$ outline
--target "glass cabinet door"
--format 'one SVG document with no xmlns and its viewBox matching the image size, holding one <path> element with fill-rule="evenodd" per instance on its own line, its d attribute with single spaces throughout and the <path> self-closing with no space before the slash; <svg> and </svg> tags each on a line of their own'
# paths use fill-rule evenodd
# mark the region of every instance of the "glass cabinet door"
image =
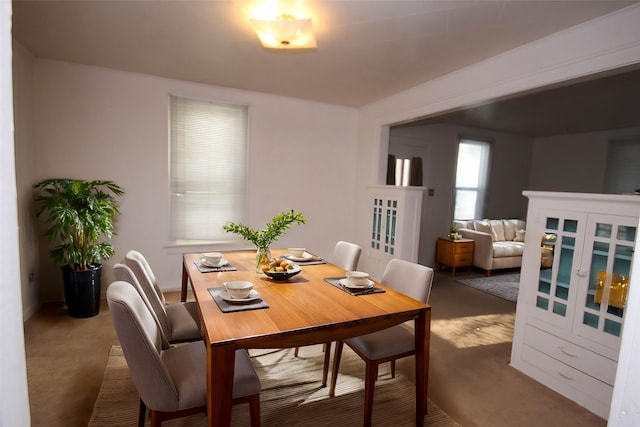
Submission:
<svg viewBox="0 0 640 427">
<path fill-rule="evenodd" d="M 629 284 L 629 276 L 631 268 L 634 245 L 637 232 L 636 227 L 631 220 L 625 217 L 605 216 L 600 216 L 590 219 L 587 229 L 585 248 L 586 255 L 584 265 L 588 270 L 581 271 L 583 279 L 588 281 L 584 287 L 586 291 L 580 295 L 578 302 L 579 309 L 575 319 L 578 326 L 580 335 L 598 341 L 613 349 L 618 349 L 619 345 Z"/>
<path fill-rule="evenodd" d="M 584 217 L 580 215 L 570 218 L 552 214 L 546 217 L 545 229 L 541 238 L 541 251 L 540 266 L 535 304 L 537 309 L 542 310 L 538 315 L 542 315 L 546 321 L 557 324 L 564 324 L 571 320 L 573 313 L 570 300 L 574 290 L 577 286 L 576 279 L 572 273 L 574 269 L 574 262 L 578 261 L 581 243 L 578 233 L 579 226 L 583 226 Z"/>
</svg>

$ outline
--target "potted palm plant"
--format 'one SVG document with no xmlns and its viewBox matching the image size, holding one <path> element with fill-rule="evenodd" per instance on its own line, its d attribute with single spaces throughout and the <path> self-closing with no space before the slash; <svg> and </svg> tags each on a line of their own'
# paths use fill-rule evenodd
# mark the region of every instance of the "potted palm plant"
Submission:
<svg viewBox="0 0 640 427">
<path fill-rule="evenodd" d="M 65 299 L 69 314 L 73 317 L 91 317 L 99 314 L 100 298 L 100 280 L 102 268 L 100 261 L 108 259 L 115 252 L 109 240 L 115 234 L 114 223 L 115 218 L 120 212 L 116 198 L 125 192 L 111 180 L 91 180 L 55 179 L 45 179 L 34 185 L 35 195 L 36 213 L 38 217 L 44 217 L 46 227 L 45 236 L 49 241 L 59 241 L 58 245 L 50 251 L 51 262 L 61 267 L 63 276 Z"/>
</svg>

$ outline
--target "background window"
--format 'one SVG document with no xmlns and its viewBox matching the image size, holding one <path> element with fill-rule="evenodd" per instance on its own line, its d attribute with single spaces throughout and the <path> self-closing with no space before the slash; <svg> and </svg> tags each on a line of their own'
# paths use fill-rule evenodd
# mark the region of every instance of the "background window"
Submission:
<svg viewBox="0 0 640 427">
<path fill-rule="evenodd" d="M 487 182 L 490 148 L 490 144 L 485 142 L 466 139 L 461 139 L 459 144 L 456 174 L 456 187 L 454 219 L 468 220 L 469 219 L 480 219 L 483 213 Z"/>
<path fill-rule="evenodd" d="M 609 141 L 608 154 L 605 178 L 605 192 L 613 194 L 628 194 L 640 190 L 640 136 L 627 139 Z"/>
<path fill-rule="evenodd" d="M 229 236 L 222 228 L 227 221 L 242 221 L 244 217 L 246 192 L 247 132 L 247 107 L 221 104 L 174 96 L 170 96 L 170 240 L 178 244 L 199 241 L 229 240 Z"/>
</svg>

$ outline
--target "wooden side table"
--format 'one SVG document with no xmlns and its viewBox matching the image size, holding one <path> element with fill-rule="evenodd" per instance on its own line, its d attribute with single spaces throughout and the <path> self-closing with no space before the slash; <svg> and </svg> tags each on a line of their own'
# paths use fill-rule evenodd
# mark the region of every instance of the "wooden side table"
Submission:
<svg viewBox="0 0 640 427">
<path fill-rule="evenodd" d="M 452 269 L 452 276 L 455 276 L 455 271 L 456 267 L 468 267 L 468 271 L 471 271 L 471 267 L 473 263 L 474 243 L 473 239 L 461 239 L 455 240 L 448 238 L 439 237 L 437 241 L 437 248 L 436 259 L 437 271 L 441 270 L 442 266 L 446 266 Z"/>
</svg>

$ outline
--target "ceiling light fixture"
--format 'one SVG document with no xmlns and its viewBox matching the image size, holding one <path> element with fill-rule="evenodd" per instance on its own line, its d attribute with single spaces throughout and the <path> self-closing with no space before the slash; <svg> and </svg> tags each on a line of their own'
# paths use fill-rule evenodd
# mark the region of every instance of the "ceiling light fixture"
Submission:
<svg viewBox="0 0 640 427">
<path fill-rule="evenodd" d="M 265 20 L 251 19 L 251 23 L 255 30 L 258 37 L 265 48 L 276 49 L 312 49 L 317 47 L 315 38 L 312 29 L 311 19 L 295 19 L 291 14 L 280 14 L 276 20 Z"/>
</svg>

